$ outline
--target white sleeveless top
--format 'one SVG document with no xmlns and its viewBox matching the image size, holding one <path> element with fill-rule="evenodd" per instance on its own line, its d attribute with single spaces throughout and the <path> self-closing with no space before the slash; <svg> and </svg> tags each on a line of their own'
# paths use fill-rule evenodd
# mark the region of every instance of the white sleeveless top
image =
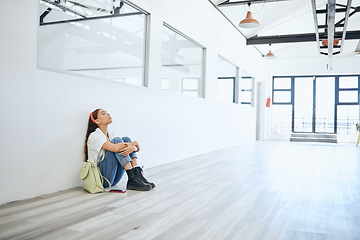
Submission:
<svg viewBox="0 0 360 240">
<path fill-rule="evenodd" d="M 103 144 L 107 141 L 111 141 L 113 137 L 114 137 L 112 133 L 108 132 L 109 138 L 109 140 L 107 137 L 98 127 L 95 131 L 90 134 L 87 142 L 88 148 L 88 160 L 94 163 L 101 159 L 104 153 L 104 151 L 102 148 Z"/>
</svg>

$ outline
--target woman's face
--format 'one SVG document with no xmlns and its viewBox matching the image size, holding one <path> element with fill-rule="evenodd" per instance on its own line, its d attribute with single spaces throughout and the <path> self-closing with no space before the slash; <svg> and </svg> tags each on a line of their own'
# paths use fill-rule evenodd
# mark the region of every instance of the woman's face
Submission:
<svg viewBox="0 0 360 240">
<path fill-rule="evenodd" d="M 98 124 L 103 125 L 107 125 L 111 123 L 112 123 L 112 119 L 109 113 L 104 110 L 105 109 L 100 109 L 98 112 L 96 122 L 97 120 Z"/>
</svg>

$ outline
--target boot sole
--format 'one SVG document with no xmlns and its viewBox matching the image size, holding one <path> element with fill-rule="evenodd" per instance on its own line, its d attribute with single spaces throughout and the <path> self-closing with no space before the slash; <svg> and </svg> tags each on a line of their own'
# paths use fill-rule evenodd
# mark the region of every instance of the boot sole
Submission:
<svg viewBox="0 0 360 240">
<path fill-rule="evenodd" d="M 152 189 L 153 188 L 149 185 L 148 187 L 144 187 L 142 188 L 130 185 L 128 187 L 127 185 L 127 190 L 131 190 L 144 191 L 148 191 Z"/>
</svg>

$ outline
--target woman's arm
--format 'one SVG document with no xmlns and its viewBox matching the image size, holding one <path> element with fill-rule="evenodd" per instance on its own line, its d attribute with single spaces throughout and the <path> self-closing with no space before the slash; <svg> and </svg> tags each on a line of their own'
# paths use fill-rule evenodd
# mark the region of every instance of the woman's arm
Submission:
<svg viewBox="0 0 360 240">
<path fill-rule="evenodd" d="M 127 156 L 132 152 L 136 151 L 137 153 L 140 149 L 138 144 L 135 140 L 135 142 L 129 142 L 125 143 L 125 142 L 115 144 L 108 141 L 103 144 L 102 149 L 104 149 L 113 152 L 118 152 L 122 155 Z"/>
<path fill-rule="evenodd" d="M 108 141 L 107 141 L 103 144 L 102 149 L 103 149 L 113 152 L 119 152 L 127 147 L 128 147 L 128 143 L 123 143 L 125 142 L 119 143 L 117 143 L 115 144 Z"/>
<path fill-rule="evenodd" d="M 135 141 L 127 143 L 130 145 L 128 146 L 135 146 L 136 148 L 136 152 L 139 152 L 140 151 L 140 147 L 137 141 Z"/>
</svg>

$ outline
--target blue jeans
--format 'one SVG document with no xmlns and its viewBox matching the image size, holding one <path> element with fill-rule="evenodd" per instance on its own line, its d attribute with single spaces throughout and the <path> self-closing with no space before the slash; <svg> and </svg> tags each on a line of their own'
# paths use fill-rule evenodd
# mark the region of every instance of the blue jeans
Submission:
<svg viewBox="0 0 360 240">
<path fill-rule="evenodd" d="M 129 156 L 123 156 L 116 152 L 112 152 L 107 150 L 105 150 L 105 155 L 104 160 L 98 163 L 98 166 L 103 177 L 107 178 L 111 184 L 112 185 L 116 185 L 121 179 L 125 172 L 124 167 L 127 163 L 132 162 L 133 157 L 134 158 L 138 158 L 135 152 L 130 153 Z M 121 138 L 120 137 L 116 137 L 111 140 L 111 143 L 131 142 L 131 140 L 129 137 L 125 137 Z M 108 182 L 104 179 L 103 186 L 106 187 L 110 187 L 108 186 Z"/>
</svg>

